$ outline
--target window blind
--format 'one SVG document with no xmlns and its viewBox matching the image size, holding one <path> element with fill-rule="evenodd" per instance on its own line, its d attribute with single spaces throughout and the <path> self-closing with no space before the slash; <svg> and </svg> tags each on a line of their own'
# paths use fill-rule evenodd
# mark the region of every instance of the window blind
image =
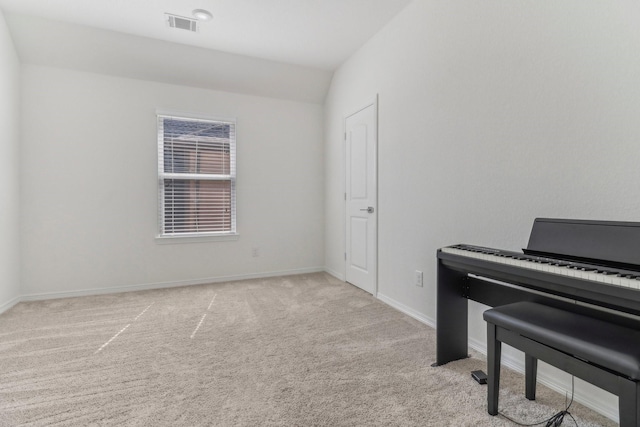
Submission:
<svg viewBox="0 0 640 427">
<path fill-rule="evenodd" d="M 158 115 L 159 220 L 161 236 L 172 236 L 229 233 L 236 233 L 235 188 L 236 173 L 235 166 L 235 121 L 218 121 Z"/>
</svg>

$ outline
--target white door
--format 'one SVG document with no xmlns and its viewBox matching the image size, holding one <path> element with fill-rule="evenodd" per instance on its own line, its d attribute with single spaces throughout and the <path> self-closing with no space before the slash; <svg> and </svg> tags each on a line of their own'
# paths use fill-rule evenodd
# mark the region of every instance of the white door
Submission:
<svg viewBox="0 0 640 427">
<path fill-rule="evenodd" d="M 377 106 L 374 102 L 361 110 L 345 119 L 346 175 L 346 281 L 374 295 L 376 294 L 377 272 L 377 141 Z"/>
</svg>

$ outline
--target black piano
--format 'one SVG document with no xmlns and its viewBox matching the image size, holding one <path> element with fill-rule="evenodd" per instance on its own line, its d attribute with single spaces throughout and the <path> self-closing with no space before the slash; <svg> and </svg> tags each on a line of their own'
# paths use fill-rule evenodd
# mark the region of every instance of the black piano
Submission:
<svg viewBox="0 0 640 427">
<path fill-rule="evenodd" d="M 527 248 L 520 253 L 462 244 L 442 248 L 437 251 L 437 365 L 468 357 L 468 299 L 494 307 L 520 301 L 534 301 L 603 319 L 640 330 L 640 322 L 633 316 L 640 316 L 640 223 L 536 218 L 534 222 Z"/>
</svg>

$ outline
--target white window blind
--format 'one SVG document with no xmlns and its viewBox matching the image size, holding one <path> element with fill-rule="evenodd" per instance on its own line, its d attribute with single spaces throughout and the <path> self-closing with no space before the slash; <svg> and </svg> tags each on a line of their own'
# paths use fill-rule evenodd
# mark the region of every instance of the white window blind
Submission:
<svg viewBox="0 0 640 427">
<path fill-rule="evenodd" d="M 159 209 L 160 236 L 186 236 L 236 233 L 235 184 L 236 177 L 235 162 L 235 121 L 206 120 L 162 115 L 158 115 Z"/>
</svg>

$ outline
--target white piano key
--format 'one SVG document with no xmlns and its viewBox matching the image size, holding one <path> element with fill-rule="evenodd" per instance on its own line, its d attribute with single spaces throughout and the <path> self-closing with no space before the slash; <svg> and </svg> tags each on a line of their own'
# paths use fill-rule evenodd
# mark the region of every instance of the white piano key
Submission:
<svg viewBox="0 0 640 427">
<path fill-rule="evenodd" d="M 568 266 L 560 266 L 547 263 L 536 262 L 526 259 L 518 259 L 506 256 L 498 256 L 499 251 L 488 248 L 481 248 L 489 253 L 474 252 L 463 248 L 446 247 L 441 249 L 442 252 L 458 255 L 469 258 L 473 258 L 495 263 L 554 274 L 611 285 L 620 286 L 640 290 L 640 279 L 621 277 L 616 274 L 605 274 L 591 270 L 586 270 L 570 268 L 571 264 Z"/>
<path fill-rule="evenodd" d="M 628 288 L 632 288 L 632 280 L 628 278 L 624 277 L 621 277 L 620 280 L 620 285 Z"/>
</svg>

